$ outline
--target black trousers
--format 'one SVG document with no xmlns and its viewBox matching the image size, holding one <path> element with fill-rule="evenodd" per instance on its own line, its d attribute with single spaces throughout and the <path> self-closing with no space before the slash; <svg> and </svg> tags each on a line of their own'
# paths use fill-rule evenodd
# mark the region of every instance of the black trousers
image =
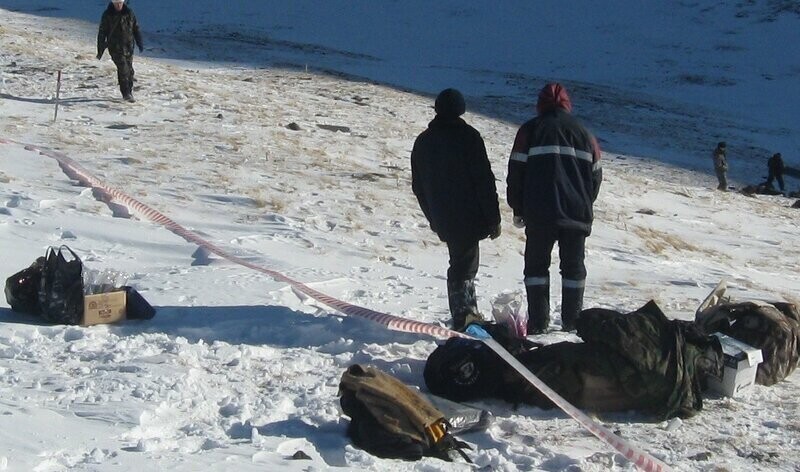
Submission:
<svg viewBox="0 0 800 472">
<path fill-rule="evenodd" d="M 460 282 L 474 279 L 477 273 L 479 265 L 479 241 L 447 241 L 447 245 L 449 253 L 449 267 L 447 273 L 447 278 L 448 282 Z"/>
<path fill-rule="evenodd" d="M 526 226 L 526 239 L 524 277 L 526 286 L 549 285 L 549 271 L 553 246 L 558 241 L 560 261 L 560 272 L 563 280 L 578 282 L 584 281 L 586 277 L 586 271 L 584 263 L 585 251 L 585 232 L 574 230 L 560 230 L 556 228 L 543 228 L 531 226 Z"/>
<path fill-rule="evenodd" d="M 773 180 L 777 180 L 780 190 L 783 191 L 785 190 L 783 175 L 780 173 L 776 173 L 770 170 L 768 176 L 766 184 L 768 187 L 772 185 Z"/>
<path fill-rule="evenodd" d="M 132 62 L 133 60 L 133 54 L 110 52 L 111 57 L 117 68 L 118 81 L 119 87 L 124 98 L 132 94 L 134 71 Z"/>
</svg>

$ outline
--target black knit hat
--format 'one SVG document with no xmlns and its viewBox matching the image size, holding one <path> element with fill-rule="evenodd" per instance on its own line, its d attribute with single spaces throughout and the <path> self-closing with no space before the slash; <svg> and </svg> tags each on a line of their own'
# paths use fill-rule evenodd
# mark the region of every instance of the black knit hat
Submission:
<svg viewBox="0 0 800 472">
<path fill-rule="evenodd" d="M 439 93 L 436 99 L 434 108 L 438 116 L 445 118 L 455 118 L 465 113 L 465 101 L 463 95 L 457 90 L 452 88 L 448 88 Z"/>
<path fill-rule="evenodd" d="M 726 148 L 726 142 L 722 141 L 723 142 L 719 142 L 718 145 L 719 148 Z"/>
</svg>

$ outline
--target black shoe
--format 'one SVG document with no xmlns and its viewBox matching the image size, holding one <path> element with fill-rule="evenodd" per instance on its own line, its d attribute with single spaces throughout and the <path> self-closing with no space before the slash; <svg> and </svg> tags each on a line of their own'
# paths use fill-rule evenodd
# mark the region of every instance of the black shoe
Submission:
<svg viewBox="0 0 800 472">
<path fill-rule="evenodd" d="M 125 101 L 133 103 L 135 100 L 131 94 L 127 94 L 129 95 L 125 95 L 123 98 Z"/>
<path fill-rule="evenodd" d="M 539 335 L 543 334 L 547 332 L 547 328 L 535 327 L 530 326 L 532 325 L 528 325 L 528 328 L 527 335 Z"/>
<path fill-rule="evenodd" d="M 535 285 L 526 287 L 528 306 L 527 334 L 541 334 L 545 332 L 550 324 L 549 285 Z"/>
<path fill-rule="evenodd" d="M 475 293 L 474 280 L 470 279 L 457 281 L 449 280 L 447 282 L 448 302 L 451 315 L 453 319 L 453 329 L 459 331 L 463 330 L 467 326 L 476 319 L 481 320 L 483 319 L 477 308 L 477 302 Z"/>
<path fill-rule="evenodd" d="M 584 294 L 583 280 L 578 287 L 562 287 L 562 306 L 561 310 L 562 330 L 566 332 L 575 331 L 576 327 L 575 324 L 579 314 L 582 310 Z"/>
</svg>

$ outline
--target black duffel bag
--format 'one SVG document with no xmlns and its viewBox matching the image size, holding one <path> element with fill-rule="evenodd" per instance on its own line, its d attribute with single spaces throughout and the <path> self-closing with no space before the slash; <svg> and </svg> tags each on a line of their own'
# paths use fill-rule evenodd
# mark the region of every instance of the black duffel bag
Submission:
<svg viewBox="0 0 800 472">
<path fill-rule="evenodd" d="M 45 257 L 39 257 L 30 266 L 7 278 L 5 285 L 5 297 L 12 310 L 16 312 L 36 315 L 40 314 L 40 310 L 38 296 L 42 272 L 45 261 Z"/>
<path fill-rule="evenodd" d="M 515 403 L 520 401 L 516 392 L 521 377 L 485 343 L 476 339 L 452 337 L 433 351 L 426 361 L 423 374 L 426 385 L 431 393 L 455 402 L 499 398 Z M 479 326 L 512 355 L 517 359 L 541 345 L 523 338 L 510 337 L 505 326 L 494 323 L 483 323 Z"/>
<path fill-rule="evenodd" d="M 51 247 L 47 250 L 41 276 L 38 294 L 38 299 L 42 317 L 47 321 L 58 324 L 79 324 L 82 320 L 84 304 L 83 282 L 82 275 L 83 266 L 79 257 L 68 246 L 62 246 L 58 248 Z"/>
</svg>

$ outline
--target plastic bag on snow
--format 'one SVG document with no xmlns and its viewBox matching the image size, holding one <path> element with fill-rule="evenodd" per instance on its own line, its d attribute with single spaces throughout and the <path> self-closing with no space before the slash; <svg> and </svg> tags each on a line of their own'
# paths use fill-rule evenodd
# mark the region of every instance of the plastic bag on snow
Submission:
<svg viewBox="0 0 800 472">
<path fill-rule="evenodd" d="M 49 322 L 61 324 L 79 324 L 82 318 L 84 297 L 82 272 L 83 265 L 79 257 L 68 246 L 62 246 L 58 248 L 49 247 L 46 254 L 38 294 L 39 303 L 42 317 Z"/>
</svg>

